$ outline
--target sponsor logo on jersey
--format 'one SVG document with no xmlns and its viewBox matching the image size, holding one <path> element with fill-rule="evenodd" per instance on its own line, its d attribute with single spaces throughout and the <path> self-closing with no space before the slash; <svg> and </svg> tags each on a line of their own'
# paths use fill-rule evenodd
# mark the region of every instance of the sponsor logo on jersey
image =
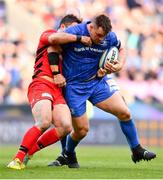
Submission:
<svg viewBox="0 0 163 180">
<path fill-rule="evenodd" d="M 52 95 L 48 93 L 42 93 L 42 97 L 50 97 L 52 100 Z"/>
<path fill-rule="evenodd" d="M 74 51 L 77 52 L 90 51 L 98 53 L 103 53 L 105 50 L 95 48 L 89 47 L 87 47 L 77 48 L 75 46 Z"/>
</svg>

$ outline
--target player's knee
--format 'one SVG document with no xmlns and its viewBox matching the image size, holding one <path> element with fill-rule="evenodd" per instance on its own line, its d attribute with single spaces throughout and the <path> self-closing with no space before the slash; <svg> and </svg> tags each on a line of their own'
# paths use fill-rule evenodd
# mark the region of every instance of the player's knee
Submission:
<svg viewBox="0 0 163 180">
<path fill-rule="evenodd" d="M 38 121 L 36 122 L 36 126 L 38 126 L 42 132 L 46 131 L 50 126 L 51 124 L 51 120 L 49 119 L 45 119 L 47 120 Z"/>
<path fill-rule="evenodd" d="M 83 127 L 85 128 L 81 128 L 78 133 L 78 135 L 80 139 L 84 138 L 87 134 L 89 130 L 89 128 L 87 127 Z"/>
<path fill-rule="evenodd" d="M 123 121 L 127 121 L 131 119 L 131 114 L 128 108 L 127 108 L 120 113 L 118 118 Z"/>
<path fill-rule="evenodd" d="M 51 121 L 47 120 L 42 123 L 42 128 L 47 129 L 50 127 L 51 123 Z"/>
<path fill-rule="evenodd" d="M 70 124 L 65 124 L 63 127 L 65 136 L 66 135 L 68 134 L 72 131 L 72 127 L 71 122 Z"/>
</svg>

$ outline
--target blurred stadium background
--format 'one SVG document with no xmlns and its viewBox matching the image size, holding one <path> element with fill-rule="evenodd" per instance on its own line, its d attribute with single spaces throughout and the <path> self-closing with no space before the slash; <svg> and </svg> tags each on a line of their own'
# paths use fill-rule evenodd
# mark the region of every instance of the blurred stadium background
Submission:
<svg viewBox="0 0 163 180">
<path fill-rule="evenodd" d="M 121 40 L 127 51 L 126 63 L 124 68 L 120 73 L 112 75 L 118 84 L 123 95 L 132 112 L 134 118 L 137 125 L 142 144 L 149 146 L 163 147 L 163 0 L 0 0 L 0 145 L 9 144 L 15 144 L 19 143 L 24 133 L 33 123 L 30 108 L 27 101 L 27 89 L 30 82 L 33 71 L 33 67 L 36 49 L 40 33 L 46 29 L 53 28 L 57 28 L 59 20 L 65 14 L 67 10 L 75 8 L 80 8 L 81 16 L 84 20 L 88 20 L 98 13 L 105 12 L 110 16 L 113 25 L 113 29 Z M 112 116 L 102 112 L 88 104 L 88 115 L 90 118 L 91 127 L 88 136 L 84 139 L 83 143 L 90 144 L 111 144 L 121 145 L 126 143 L 119 129 L 118 121 Z"/>
</svg>

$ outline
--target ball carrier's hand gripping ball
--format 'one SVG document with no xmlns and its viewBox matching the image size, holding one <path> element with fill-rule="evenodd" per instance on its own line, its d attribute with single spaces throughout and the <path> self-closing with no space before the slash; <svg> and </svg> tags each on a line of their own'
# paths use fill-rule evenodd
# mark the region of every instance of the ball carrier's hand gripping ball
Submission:
<svg viewBox="0 0 163 180">
<path fill-rule="evenodd" d="M 99 63 L 99 68 L 104 68 L 105 63 L 108 61 L 111 63 L 114 63 L 115 60 L 118 60 L 119 52 L 118 48 L 114 46 L 110 47 L 112 48 L 106 50 L 101 57 Z"/>
</svg>

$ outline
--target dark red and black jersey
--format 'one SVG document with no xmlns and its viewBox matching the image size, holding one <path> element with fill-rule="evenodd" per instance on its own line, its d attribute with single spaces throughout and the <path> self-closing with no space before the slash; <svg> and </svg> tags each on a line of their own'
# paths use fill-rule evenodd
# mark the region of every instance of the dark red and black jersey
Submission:
<svg viewBox="0 0 163 180">
<path fill-rule="evenodd" d="M 55 33 L 58 31 L 54 30 L 48 30 L 44 32 L 43 32 L 40 38 L 38 46 L 36 53 L 36 56 L 34 68 L 34 75 L 31 77 L 34 78 L 41 76 L 48 76 L 53 78 L 53 75 L 51 70 L 50 67 L 48 59 L 48 54 L 47 49 L 49 46 L 50 45 L 48 41 L 48 37 L 53 33 Z"/>
</svg>

